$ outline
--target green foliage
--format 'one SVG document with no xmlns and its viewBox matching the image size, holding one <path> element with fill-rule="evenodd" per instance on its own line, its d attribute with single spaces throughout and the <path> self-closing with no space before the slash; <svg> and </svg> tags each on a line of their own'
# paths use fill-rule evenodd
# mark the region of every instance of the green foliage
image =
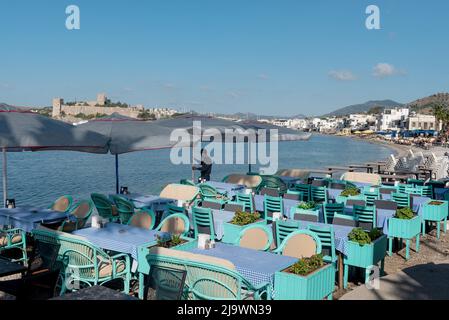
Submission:
<svg viewBox="0 0 449 320">
<path fill-rule="evenodd" d="M 185 242 L 187 242 L 186 241 L 182 239 L 180 235 L 177 235 L 173 234 L 168 237 L 166 236 L 162 236 L 158 235 L 156 236 L 157 242 L 157 246 L 166 248 L 170 248 L 181 244 Z"/>
<path fill-rule="evenodd" d="M 237 211 L 234 216 L 230 223 L 235 225 L 244 226 L 255 222 L 260 219 L 260 214 L 258 213 L 253 213 Z"/>
<path fill-rule="evenodd" d="M 361 228 L 355 228 L 348 234 L 348 238 L 350 241 L 358 243 L 363 246 L 363 245 L 370 244 L 372 241 L 368 233 Z"/>
<path fill-rule="evenodd" d="M 414 217 L 414 213 L 412 209 L 407 207 L 399 209 L 396 212 L 395 218 L 406 220 L 409 220 L 413 218 Z"/>
<path fill-rule="evenodd" d="M 79 113 L 73 117 L 78 118 L 79 118 L 83 120 L 89 120 L 99 118 L 106 116 L 108 115 L 99 113 L 93 114 L 91 114 L 87 115 L 83 113 Z"/>
<path fill-rule="evenodd" d="M 297 208 L 305 210 L 311 210 L 315 208 L 317 204 L 313 201 L 308 201 L 310 202 L 302 202 L 298 204 Z"/>
<path fill-rule="evenodd" d="M 147 120 L 156 120 L 155 114 L 151 113 L 147 110 L 143 110 L 145 111 L 141 111 L 138 115 L 139 120 L 140 119 Z"/>
<path fill-rule="evenodd" d="M 344 197 L 355 196 L 360 195 L 360 190 L 358 188 L 352 187 L 348 187 L 343 190 L 340 195 Z"/>
<path fill-rule="evenodd" d="M 383 233 L 380 229 L 374 228 L 369 232 L 369 236 L 372 242 L 373 241 L 374 241 L 379 238 L 383 235 Z"/>
<path fill-rule="evenodd" d="M 289 272 L 290 272 L 297 275 L 305 276 L 311 273 L 320 268 L 324 265 L 323 256 L 320 254 L 313 256 L 309 258 L 303 258 L 301 259 L 289 268 Z"/>
</svg>

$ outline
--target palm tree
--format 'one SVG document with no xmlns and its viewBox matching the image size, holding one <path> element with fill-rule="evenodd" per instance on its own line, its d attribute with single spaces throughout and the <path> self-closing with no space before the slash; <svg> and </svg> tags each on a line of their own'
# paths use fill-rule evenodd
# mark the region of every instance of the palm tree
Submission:
<svg viewBox="0 0 449 320">
<path fill-rule="evenodd" d="M 433 113 L 437 120 L 441 122 L 442 124 L 442 132 L 441 132 L 446 138 L 448 133 L 449 117 L 449 109 L 447 105 L 443 103 L 435 103 L 433 106 Z"/>
</svg>

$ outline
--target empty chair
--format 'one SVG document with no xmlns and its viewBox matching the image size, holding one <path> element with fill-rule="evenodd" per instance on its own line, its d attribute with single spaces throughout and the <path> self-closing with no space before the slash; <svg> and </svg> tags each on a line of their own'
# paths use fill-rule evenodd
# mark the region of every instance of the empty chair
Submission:
<svg viewBox="0 0 449 320">
<path fill-rule="evenodd" d="M 379 193 L 381 198 L 382 196 L 383 195 L 391 195 L 393 193 L 397 192 L 397 188 L 388 188 L 382 187 L 384 188 L 379 188 Z"/>
<path fill-rule="evenodd" d="M 153 288 L 155 292 L 155 300 L 180 300 L 184 291 L 184 287 L 187 273 L 187 271 L 163 266 L 157 266 L 153 265 L 150 269 L 150 274 L 148 279 L 149 285 L 145 286 L 149 286 Z M 147 300 L 148 295 L 146 292 L 144 295 L 144 300 Z"/>
<path fill-rule="evenodd" d="M 398 206 L 396 202 L 383 200 L 375 200 L 374 203 L 374 207 L 375 205 L 376 209 L 396 210 L 397 210 Z"/>
<path fill-rule="evenodd" d="M 418 186 L 416 187 L 420 190 L 420 194 L 423 196 L 428 197 L 432 199 L 434 199 L 434 190 L 432 186 L 433 185 L 426 185 L 422 186 Z"/>
<path fill-rule="evenodd" d="M 328 202 L 327 189 L 325 186 L 316 186 L 312 185 L 311 188 L 311 200 L 315 202 L 322 202 L 326 203 Z"/>
<path fill-rule="evenodd" d="M 65 213 L 69 211 L 71 207 L 73 202 L 73 198 L 72 197 L 68 195 L 64 195 L 57 199 L 49 208 L 54 211 L 63 212 Z"/>
<path fill-rule="evenodd" d="M 313 179 L 311 183 L 312 188 L 313 186 L 318 187 L 324 187 L 328 185 L 328 181 L 323 179 Z"/>
<path fill-rule="evenodd" d="M 184 214 L 173 214 L 163 219 L 159 226 L 154 230 L 158 231 L 165 232 L 176 235 L 187 236 L 187 235 L 189 231 L 190 225 L 188 217 Z"/>
<path fill-rule="evenodd" d="M 379 189 L 375 189 L 377 190 L 373 192 L 367 191 L 363 191 L 363 195 L 365 196 L 366 200 L 366 205 L 369 206 L 373 206 L 375 200 L 379 200 L 380 198 Z"/>
<path fill-rule="evenodd" d="M 286 199 L 298 201 L 303 201 L 303 195 L 300 191 L 290 190 L 290 189 L 286 191 L 288 192 L 283 195 L 284 199 Z"/>
<path fill-rule="evenodd" d="M 185 214 L 186 212 L 184 208 L 182 207 L 177 206 L 172 204 L 168 204 L 167 207 L 167 209 L 168 215 L 177 214 L 175 213 L 181 214 Z"/>
<path fill-rule="evenodd" d="M 27 261 L 27 254 L 26 233 L 21 229 L 16 228 L 12 229 L 6 229 L 4 230 L 0 228 L 0 253 L 7 250 L 14 249 L 20 250 L 22 254 L 21 258 L 14 261 L 20 261 L 25 264 Z"/>
<path fill-rule="evenodd" d="M 154 228 L 156 217 L 155 219 L 155 215 L 153 211 L 148 209 L 143 209 L 136 212 L 136 213 L 132 215 L 128 222 L 128 225 L 145 229 L 150 230 Z"/>
<path fill-rule="evenodd" d="M 418 195 L 422 195 L 422 191 L 423 189 L 418 186 L 417 187 L 413 186 L 406 186 L 403 192 L 402 193 Z"/>
<path fill-rule="evenodd" d="M 262 195 L 267 195 L 273 197 L 278 197 L 280 196 L 280 192 L 279 189 L 273 188 L 264 187 L 260 190 L 259 194 Z"/>
<path fill-rule="evenodd" d="M 360 227 L 365 230 L 369 230 L 369 231 L 376 227 L 376 209 L 373 205 L 372 207 L 368 206 L 354 206 L 354 215 L 358 221 L 358 227 Z"/>
<path fill-rule="evenodd" d="M 273 197 L 266 195 L 264 197 L 264 219 L 268 221 L 272 221 L 273 219 L 273 213 L 275 212 L 279 212 L 283 215 L 283 199 L 280 197 Z"/>
<path fill-rule="evenodd" d="M 294 220 L 304 221 L 311 222 L 319 222 L 319 212 L 305 211 L 301 213 L 295 213 L 294 216 Z"/>
<path fill-rule="evenodd" d="M 279 246 L 288 235 L 295 231 L 299 230 L 300 225 L 299 221 L 288 220 L 286 221 L 279 220 L 274 223 L 274 226 L 276 246 Z"/>
<path fill-rule="evenodd" d="M 364 200 L 352 199 L 348 199 L 346 202 L 346 206 L 366 206 L 366 201 Z"/>
<path fill-rule="evenodd" d="M 219 210 L 223 209 L 223 204 L 219 203 L 220 202 L 210 201 L 202 201 L 201 203 L 201 207 L 206 208 L 214 209 L 215 210 Z"/>
<path fill-rule="evenodd" d="M 262 175 L 262 182 L 259 188 L 265 188 L 274 189 L 279 191 L 279 194 L 284 194 L 288 188 L 286 183 L 282 181 L 283 180 L 278 177 L 273 175 Z"/>
<path fill-rule="evenodd" d="M 331 263 L 337 266 L 337 257 L 335 245 L 335 241 L 334 230 L 332 225 L 326 226 L 320 226 L 308 225 L 308 229 L 316 234 L 320 238 L 322 249 L 323 260 L 326 262 Z"/>
<path fill-rule="evenodd" d="M 310 199 L 310 195 L 311 185 L 307 184 L 302 184 L 296 183 L 298 184 L 294 184 L 291 189 L 297 191 L 301 192 L 303 196 L 303 201 L 309 201 Z"/>
<path fill-rule="evenodd" d="M 397 203 L 399 208 L 410 207 L 411 203 L 409 194 L 401 193 L 392 193 L 391 198 L 392 196 L 392 201 L 393 201 Z"/>
<path fill-rule="evenodd" d="M 211 209 L 207 208 L 193 207 L 192 210 L 192 217 L 194 228 L 194 237 L 197 238 L 199 234 L 209 234 L 212 240 L 216 239 L 215 238 L 215 233 L 212 213 Z"/>
<path fill-rule="evenodd" d="M 201 197 L 203 200 L 210 201 L 214 201 L 222 203 L 226 202 L 226 197 L 225 195 L 220 193 L 216 188 L 206 183 L 203 183 L 198 185 L 200 190 Z"/>
<path fill-rule="evenodd" d="M 60 231 L 67 232 L 71 232 L 75 230 L 83 228 L 91 215 L 93 211 L 93 205 L 92 201 L 88 200 L 80 201 L 80 202 L 74 206 L 70 213 L 71 218 L 63 222 L 62 225 L 57 229 Z"/>
<path fill-rule="evenodd" d="M 222 182 L 233 184 L 242 185 L 244 185 L 249 189 L 257 190 L 261 184 L 263 180 L 261 176 L 259 175 L 252 175 L 236 174 L 232 174 L 223 178 Z"/>
<path fill-rule="evenodd" d="M 281 244 L 274 252 L 284 255 L 300 259 L 310 257 L 316 254 L 321 254 L 321 241 L 317 234 L 308 230 L 299 230 L 293 232 L 287 236 Z"/>
<path fill-rule="evenodd" d="M 252 194 L 236 193 L 236 202 L 244 206 L 243 210 L 247 212 L 255 212 L 255 209 L 254 198 Z"/>
<path fill-rule="evenodd" d="M 416 179 L 409 179 L 407 180 L 407 184 L 409 184 L 415 186 L 423 186 L 425 182 L 424 180 Z"/>
<path fill-rule="evenodd" d="M 236 202 L 229 202 L 224 205 L 224 211 L 235 212 L 240 211 L 245 211 L 244 208 L 245 207 L 241 204 Z"/>
<path fill-rule="evenodd" d="M 325 204 L 324 205 L 324 215 L 325 223 L 328 224 L 332 224 L 335 213 L 342 214 L 344 213 L 345 206 L 344 203 L 327 203 Z"/>
<path fill-rule="evenodd" d="M 357 227 L 358 225 L 358 223 L 356 217 L 351 215 L 348 215 L 336 213 L 334 215 L 332 224 L 335 225 L 349 226 L 353 227 Z"/>
<path fill-rule="evenodd" d="M 236 244 L 242 247 L 253 249 L 255 250 L 266 251 L 270 248 L 273 241 L 273 236 L 268 227 L 261 225 L 252 225 L 254 226 L 249 226 L 245 228 L 240 232 L 239 237 Z"/>
<path fill-rule="evenodd" d="M 117 208 L 117 209 L 119 216 L 120 222 L 123 224 L 127 224 L 129 220 L 134 213 L 134 208 L 135 210 L 134 204 L 130 201 L 120 196 L 116 195 L 111 196 Z"/>
<path fill-rule="evenodd" d="M 91 195 L 91 199 L 93 202 L 98 213 L 101 217 L 109 220 L 110 221 L 116 221 L 119 217 L 114 205 L 105 195 L 96 193 L 92 193 Z"/>
</svg>

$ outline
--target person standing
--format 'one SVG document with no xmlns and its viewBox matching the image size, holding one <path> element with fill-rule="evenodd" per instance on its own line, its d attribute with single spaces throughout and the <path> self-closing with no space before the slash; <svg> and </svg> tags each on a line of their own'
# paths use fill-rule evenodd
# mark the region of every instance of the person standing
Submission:
<svg viewBox="0 0 449 320">
<path fill-rule="evenodd" d="M 193 171 L 194 170 L 198 170 L 200 171 L 200 175 L 199 182 L 208 181 L 210 181 L 210 177 L 212 170 L 212 161 L 210 157 L 208 155 L 207 150 L 203 149 L 201 149 L 201 164 L 192 166 Z"/>
</svg>

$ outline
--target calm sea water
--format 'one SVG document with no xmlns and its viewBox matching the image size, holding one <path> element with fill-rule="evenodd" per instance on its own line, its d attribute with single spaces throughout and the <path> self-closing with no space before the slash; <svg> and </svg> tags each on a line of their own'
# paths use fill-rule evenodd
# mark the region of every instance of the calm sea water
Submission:
<svg viewBox="0 0 449 320">
<path fill-rule="evenodd" d="M 48 206 L 54 199 L 63 194 L 73 195 L 76 200 L 89 198 L 91 192 L 96 192 L 108 194 L 115 191 L 115 161 L 113 155 L 100 155 L 71 152 L 25 152 L 21 153 L 8 153 L 8 169 L 9 197 L 16 199 L 17 206 L 27 204 L 41 206 Z M 362 141 L 342 137 L 313 135 L 309 141 L 279 142 L 279 168 L 307 168 L 322 169 L 327 166 L 338 165 L 345 165 L 385 159 L 393 151 L 387 147 Z M 128 187 L 130 191 L 149 194 L 158 194 L 165 185 L 172 182 L 177 182 L 182 178 L 191 178 L 191 167 L 187 165 L 173 165 L 170 161 L 170 150 L 157 150 L 125 154 L 120 156 L 120 184 Z M 213 165 L 212 179 L 218 181 L 230 173 L 247 172 L 247 165 Z M 253 166 L 253 171 L 257 170 L 257 166 Z"/>
</svg>

